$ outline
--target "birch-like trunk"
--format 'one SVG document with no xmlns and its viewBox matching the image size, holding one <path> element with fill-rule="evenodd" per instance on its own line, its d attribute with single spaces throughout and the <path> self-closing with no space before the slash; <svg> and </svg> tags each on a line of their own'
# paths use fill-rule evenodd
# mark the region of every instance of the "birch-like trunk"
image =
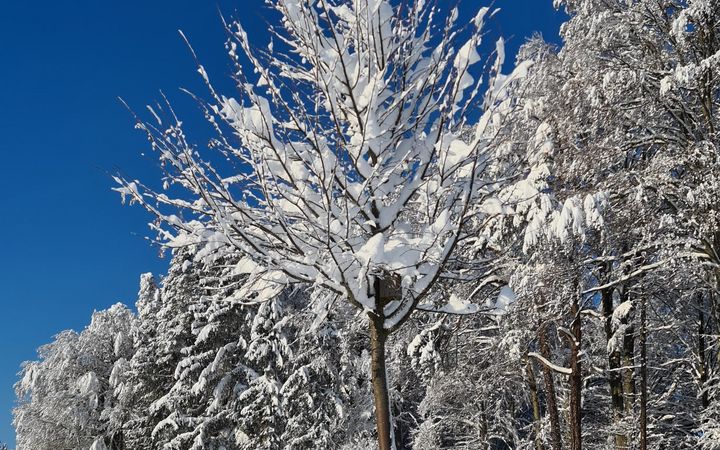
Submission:
<svg viewBox="0 0 720 450">
<path fill-rule="evenodd" d="M 573 342 L 571 342 L 571 358 L 570 362 L 572 373 L 570 376 L 570 408 L 571 446 L 571 450 L 582 450 L 582 409 L 581 405 L 582 395 L 582 371 L 580 358 L 581 344 L 581 321 L 578 301 L 576 298 L 572 306 L 571 313 L 574 318 L 571 329 Z"/>
</svg>

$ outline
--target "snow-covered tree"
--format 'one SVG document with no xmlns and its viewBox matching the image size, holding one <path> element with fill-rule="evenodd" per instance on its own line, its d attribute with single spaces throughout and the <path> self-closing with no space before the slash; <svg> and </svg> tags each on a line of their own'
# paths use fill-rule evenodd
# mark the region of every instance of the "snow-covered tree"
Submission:
<svg viewBox="0 0 720 450">
<path fill-rule="evenodd" d="M 508 77 L 498 73 L 505 54 L 500 40 L 488 84 L 481 89 L 478 49 L 487 8 L 482 8 L 469 25 L 459 22 L 456 8 L 443 18 L 440 11 L 420 0 L 396 5 L 387 0 L 340 1 L 281 0 L 271 3 L 282 19 L 269 52 L 254 49 L 240 23 L 229 24 L 231 54 L 237 63 L 238 99 L 222 96 L 214 90 L 203 67 L 199 68 L 213 95 L 204 112 L 219 134 L 208 146 L 231 164 L 213 163 L 217 158 L 190 144 L 179 120 L 156 124 L 138 123 L 147 133 L 165 168 L 165 190 L 155 191 L 140 182 L 118 178 L 122 195 L 140 203 L 158 217 L 159 240 L 171 247 L 208 242 L 246 255 L 251 288 L 259 301 L 269 300 L 288 283 L 305 283 L 332 292 L 365 313 L 371 330 L 374 391 L 380 449 L 390 449 L 392 431 L 385 367 L 385 340 L 418 309 L 435 309 L 421 301 L 448 269 L 474 203 L 488 196 L 509 173 L 494 173 L 493 142 L 499 124 L 497 111 L 510 106 L 504 89 L 525 67 Z M 242 52 L 254 71 L 245 71 L 239 62 Z M 467 140 L 460 135 L 469 128 L 473 131 Z"/>
<path fill-rule="evenodd" d="M 252 47 L 239 23 L 226 24 L 239 94 L 234 100 L 215 91 L 204 68 L 199 69 L 212 94 L 200 103 L 217 134 L 204 151 L 190 142 L 173 110 L 151 111 L 158 124 L 141 123 L 165 168 L 164 187 L 155 191 L 137 181 L 121 180 L 120 194 L 152 210 L 159 242 L 173 250 L 169 274 L 158 283 L 149 275 L 142 276 L 136 316 L 121 306 L 94 315 L 88 330 L 62 333 L 23 368 L 15 419 L 20 449 L 132 450 L 361 449 L 402 449 L 638 450 L 677 448 L 720 449 L 720 295 L 720 167 L 717 112 L 720 105 L 720 3 L 708 0 L 555 0 L 569 14 L 558 49 L 534 37 L 522 47 L 510 78 L 498 73 L 504 57 L 501 41 L 483 86 L 478 52 L 482 22 L 493 13 L 484 8 L 469 24 L 422 1 L 346 0 L 279 0 L 271 3 L 282 20 L 266 50 Z"/>
<path fill-rule="evenodd" d="M 41 347 L 39 351 L 39 360 L 25 363 L 21 373 L 21 379 L 15 387 L 19 403 L 14 410 L 14 424 L 16 429 L 18 449 L 89 449 L 95 445 L 105 445 L 105 436 L 110 434 L 109 412 L 117 403 L 109 381 L 115 362 L 128 357 L 132 347 L 131 338 L 132 312 L 125 307 L 118 304 L 107 310 L 94 313 L 90 325 L 80 333 L 68 331 L 59 334 L 52 343 Z"/>
<path fill-rule="evenodd" d="M 125 430 L 126 447 L 137 449 L 156 449 L 155 432 L 158 425 L 174 409 L 166 396 L 175 382 L 174 375 L 178 363 L 182 357 L 182 350 L 192 343 L 191 322 L 193 318 L 191 308 L 192 303 L 198 299 L 200 289 L 197 272 L 189 270 L 192 261 L 189 251 L 178 251 L 163 283 L 159 288 L 151 274 L 142 275 L 138 303 L 138 322 L 134 330 L 136 348 L 132 358 L 117 367 L 113 381 L 121 403 L 118 413 L 118 426 Z"/>
<path fill-rule="evenodd" d="M 707 333 L 712 327 L 705 312 L 697 316 L 680 307 L 703 290 L 700 280 L 712 278 L 713 240 L 718 228 L 716 205 L 695 198 L 714 195 L 718 170 L 714 114 L 718 100 L 718 81 L 710 74 L 718 53 L 717 4 L 705 1 L 683 2 L 577 0 L 555 2 L 566 7 L 572 18 L 561 28 L 565 43 L 556 55 L 534 42 L 523 50 L 537 62 L 516 94 L 524 116 L 511 121 L 510 136 L 526 137 L 507 141 L 521 143 L 514 154 L 525 155 L 527 177 L 504 190 L 529 199 L 501 215 L 490 229 L 510 244 L 522 237 L 523 249 L 517 252 L 513 286 L 520 298 L 548 293 L 559 315 L 549 319 L 573 332 L 575 343 L 568 342 L 570 349 L 591 346 L 582 352 L 584 392 L 579 394 L 577 378 L 569 384 L 577 406 L 582 393 L 591 408 L 609 408 L 605 416 L 581 410 L 583 430 L 578 415 L 570 424 L 577 432 L 570 441 L 573 449 L 594 442 L 598 435 L 612 436 L 613 448 L 627 448 L 628 442 L 639 441 L 641 447 L 694 445 L 691 432 L 680 438 L 696 414 L 694 402 L 685 402 L 688 410 L 668 439 L 656 439 L 647 432 L 662 426 L 655 415 L 693 390 L 701 397 L 702 389 L 685 376 L 661 377 L 679 382 L 652 386 L 658 361 L 652 357 L 651 349 L 661 345 L 661 355 L 679 366 L 687 364 L 707 379 Z M 553 277 L 550 283 L 521 283 L 559 269 L 566 259 L 570 277 Z M 662 408 L 653 398 L 652 389 L 677 392 L 678 398 L 664 397 Z M 601 326 L 605 327 L 606 353 L 603 359 L 596 337 Z M 677 421 L 661 414 L 668 431 Z M 687 360 L 671 355 L 676 351 L 686 356 L 698 353 Z M 606 379 L 608 392 L 595 382 Z M 697 275 L 703 265 L 707 270 L 705 277 Z M 665 280 L 670 272 L 674 281 Z M 593 333 L 585 338 L 583 330 Z"/>
</svg>

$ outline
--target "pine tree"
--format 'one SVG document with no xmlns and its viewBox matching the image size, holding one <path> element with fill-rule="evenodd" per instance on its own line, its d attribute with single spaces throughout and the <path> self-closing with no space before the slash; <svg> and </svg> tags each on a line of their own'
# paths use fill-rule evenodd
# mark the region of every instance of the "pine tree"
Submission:
<svg viewBox="0 0 720 450">
<path fill-rule="evenodd" d="M 188 251 L 174 255 L 173 263 L 160 289 L 150 275 L 143 275 L 137 307 L 139 312 L 138 325 L 135 331 L 136 338 L 136 352 L 123 368 L 122 379 L 117 382 L 116 389 L 123 393 L 122 408 L 130 414 L 123 426 L 126 431 L 126 447 L 141 450 L 157 448 L 157 440 L 162 439 L 163 428 L 170 423 L 164 420 L 174 411 L 175 405 L 167 402 L 166 395 L 174 384 L 175 369 L 182 356 L 182 350 L 193 341 L 190 326 L 192 319 L 191 305 L 199 296 L 198 278 L 196 273 L 188 270 L 188 264 L 193 263 Z"/>
</svg>

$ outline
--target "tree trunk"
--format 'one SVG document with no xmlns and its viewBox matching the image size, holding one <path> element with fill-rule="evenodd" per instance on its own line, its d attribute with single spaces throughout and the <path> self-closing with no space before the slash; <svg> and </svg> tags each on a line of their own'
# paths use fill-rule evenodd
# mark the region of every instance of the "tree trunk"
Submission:
<svg viewBox="0 0 720 450">
<path fill-rule="evenodd" d="M 647 450 L 647 365 L 646 342 L 647 337 L 646 316 L 646 300 L 644 296 L 641 302 L 640 321 L 640 381 L 640 437 L 639 450 Z"/>
<path fill-rule="evenodd" d="M 632 414 L 635 400 L 635 329 L 632 319 L 628 318 L 627 328 L 623 340 L 623 347 L 622 364 L 624 368 L 622 372 L 623 384 L 624 407 L 627 414 Z M 622 303 L 630 301 L 626 285 L 620 291 L 620 298 Z"/>
<path fill-rule="evenodd" d="M 575 342 L 571 342 L 571 357 L 570 364 L 572 371 L 570 378 L 570 404 L 571 450 L 582 450 L 582 376 L 580 356 L 581 344 L 581 318 L 579 312 L 579 306 L 577 298 L 573 303 L 571 313 L 574 319 L 571 327 L 572 337 Z"/>
<path fill-rule="evenodd" d="M 706 327 L 706 322 L 704 308 L 705 307 L 703 294 L 701 292 L 698 296 L 698 311 L 699 315 L 698 336 L 698 343 L 699 371 L 699 376 L 700 388 L 702 392 L 701 400 L 703 409 L 709 408 L 709 397 L 707 388 L 708 374 L 706 355 L 706 347 L 705 336 L 707 332 Z"/>
<path fill-rule="evenodd" d="M 562 440 L 560 428 L 560 422 L 553 374 L 552 369 L 543 364 L 543 375 L 546 393 L 546 398 L 547 410 L 550 420 L 551 431 L 550 438 L 553 450 L 562 450 Z M 538 342 L 541 355 L 547 360 L 551 360 L 550 349 L 547 339 L 545 326 L 541 326 L 538 333 Z"/>
<path fill-rule="evenodd" d="M 535 435 L 535 450 L 544 450 L 541 434 L 541 423 L 542 417 L 538 393 L 537 384 L 533 368 L 532 363 L 526 355 L 525 357 L 526 373 L 527 381 L 530 393 L 530 397 L 533 411 L 533 427 Z"/>
<path fill-rule="evenodd" d="M 125 450 L 124 435 L 122 429 L 113 433 L 110 444 L 109 450 Z"/>
<path fill-rule="evenodd" d="M 489 428 L 487 419 L 487 415 L 488 407 L 485 401 L 481 399 L 480 404 L 480 421 L 478 430 L 480 439 L 477 441 L 483 443 L 481 448 L 485 450 L 489 450 L 490 446 L 488 440 L 488 434 Z"/>
<path fill-rule="evenodd" d="M 371 372 L 375 409 L 376 423 L 379 447 L 380 450 L 392 450 L 392 428 L 387 380 L 385 352 L 385 345 L 388 334 L 383 328 L 382 319 L 371 317 L 370 322 L 371 344 Z"/>
<path fill-rule="evenodd" d="M 612 423 L 617 426 L 623 418 L 624 414 L 624 405 L 623 388 L 621 366 L 621 355 L 619 350 L 614 350 L 608 357 L 608 380 L 611 396 Z M 611 323 L 614 310 L 613 303 L 613 288 L 602 290 L 601 296 L 603 312 L 605 323 L 606 341 L 609 343 L 613 336 L 613 332 Z M 623 432 L 615 432 L 615 450 L 625 450 L 628 448 L 627 437 Z"/>
</svg>

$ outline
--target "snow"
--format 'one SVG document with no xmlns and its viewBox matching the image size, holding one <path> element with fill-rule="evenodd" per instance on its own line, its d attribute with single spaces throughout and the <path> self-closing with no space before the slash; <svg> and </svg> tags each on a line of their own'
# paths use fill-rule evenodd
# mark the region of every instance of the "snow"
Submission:
<svg viewBox="0 0 720 450">
<path fill-rule="evenodd" d="M 632 2 L 560 1 L 574 17 L 563 28 L 565 44 L 559 53 L 533 41 L 523 50 L 538 63 L 520 62 L 510 74 L 501 73 L 507 58 L 504 39 L 495 42 L 495 59 L 484 64 L 479 53 L 487 6 L 456 28 L 457 8 L 446 22 L 434 6 L 397 20 L 390 0 L 313 2 L 290 0 L 273 3 L 284 24 L 283 42 L 258 59 L 242 27 L 229 24 L 231 57 L 250 66 L 237 68 L 235 97 L 217 96 L 202 65 L 197 70 L 210 89 L 207 121 L 218 132 L 209 150 L 192 144 L 179 120 L 164 125 L 153 108 L 147 110 L 157 126 L 140 125 L 150 136 L 165 171 L 161 193 L 138 181 L 116 178 L 121 200 L 143 204 L 156 219 L 151 226 L 160 243 L 180 254 L 186 247 L 198 252 L 172 266 L 183 296 L 159 294 L 151 275 L 143 276 L 136 317 L 122 317 L 119 308 L 94 316 L 89 331 L 61 334 L 54 345 L 41 349 L 41 358 L 55 358 L 52 372 L 40 362 L 25 366 L 18 396 L 56 412 L 62 426 L 68 417 L 83 417 L 83 448 L 106 449 L 91 426 L 126 417 L 123 400 L 154 396 L 129 412 L 162 420 L 151 434 L 176 439 L 164 448 L 218 447 L 203 433 L 228 421 L 242 447 L 263 448 L 254 432 L 274 429 L 266 424 L 237 425 L 261 417 L 292 431 L 286 421 L 307 419 L 317 430 L 326 424 L 316 418 L 329 403 L 350 418 L 351 427 L 372 415 L 372 403 L 353 396 L 367 390 L 368 353 L 360 348 L 370 310 L 389 332 L 408 322 L 396 345 L 406 344 L 412 367 L 427 372 L 445 362 L 454 369 L 408 397 L 392 393 L 431 428 L 476 431 L 477 417 L 465 414 L 476 398 L 514 399 L 513 410 L 487 416 L 489 429 L 510 435 L 507 446 L 532 446 L 532 429 L 512 429 L 518 411 L 528 412 L 524 356 L 567 376 L 567 342 L 550 334 L 547 356 L 534 352 L 543 322 L 572 340 L 568 299 L 594 301 L 597 290 L 634 286 L 654 295 L 642 299 L 662 306 L 648 309 L 653 332 L 647 355 L 657 361 L 665 345 L 673 354 L 661 362 L 657 391 L 668 397 L 702 392 L 693 336 L 697 337 L 697 311 L 685 301 L 699 292 L 696 284 L 719 265 L 710 242 L 717 227 L 716 191 L 717 157 L 714 118 L 716 91 L 700 89 L 716 74 L 720 52 L 705 51 L 700 19 L 716 12 L 716 1 L 696 0 L 658 9 L 646 0 Z M 634 324 L 632 301 L 615 305 L 606 350 L 600 312 L 583 309 L 585 375 L 604 374 L 609 356 L 617 356 Z M 400 279 L 401 293 L 380 311 L 374 286 L 378 276 Z M 636 147 L 662 148 L 628 170 L 622 164 Z M 483 306 L 471 301 L 492 285 L 500 288 Z M 587 391 L 588 411 L 608 389 Z M 495 317 L 456 318 L 481 308 Z M 205 264 L 214 268 L 211 277 L 193 278 Z M 441 316 L 425 316 L 405 323 L 415 309 Z M 463 268 L 454 255 L 458 250 L 473 263 Z M 292 395 L 307 409 L 290 413 Z M 29 407 L 16 417 L 44 417 Z M 676 211 L 661 211 L 664 198 L 673 201 Z M 649 22 L 654 13 L 668 14 L 669 21 Z M 359 426 L 347 435 L 373 435 Z M 663 410 L 669 403 L 661 396 L 652 400 Z M 44 384 L 53 374 L 58 393 Z M 408 363 L 402 354 L 387 367 Z M 389 359 L 398 356 L 397 348 L 388 348 Z M 211 313 L 202 310 L 210 303 L 219 308 Z M 428 397 L 415 405 L 418 391 Z M 44 405 L 34 395 L 49 395 Z"/>
<path fill-rule="evenodd" d="M 240 274 L 251 274 L 255 272 L 260 266 L 254 261 L 248 257 L 244 257 L 237 263 L 235 269 L 235 273 Z"/>
<path fill-rule="evenodd" d="M 625 301 L 615 307 L 612 315 L 610 324 L 612 333 L 607 345 L 607 350 L 608 354 L 614 354 L 622 351 L 622 347 L 624 342 L 625 336 L 632 326 L 631 321 L 631 316 L 634 310 L 634 303 L 631 301 Z"/>
<path fill-rule="evenodd" d="M 126 343 L 127 338 L 124 333 L 120 332 L 119 331 L 116 335 L 113 346 L 115 355 L 119 357 L 121 354 L 123 347 Z"/>
<path fill-rule="evenodd" d="M 454 294 L 451 294 L 450 298 L 447 304 L 438 310 L 442 312 L 454 314 L 472 314 L 478 311 L 478 305 L 472 303 L 468 300 L 462 300 Z"/>
<path fill-rule="evenodd" d="M 517 299 L 515 294 L 511 287 L 506 285 L 502 287 L 499 294 L 495 304 L 495 310 L 496 314 L 503 314 L 507 312 L 509 306 L 515 303 Z"/>
<path fill-rule="evenodd" d="M 664 97 L 668 95 L 667 94 L 671 92 L 673 88 L 673 78 L 670 76 L 666 76 L 662 78 L 660 85 L 660 95 Z"/>
<path fill-rule="evenodd" d="M 527 356 L 535 358 L 538 360 L 544 365 L 548 367 L 554 371 L 560 373 L 567 375 L 572 375 L 572 369 L 556 365 L 549 361 L 541 355 L 535 352 L 529 352 Z"/>
<path fill-rule="evenodd" d="M 166 427 L 170 427 L 174 430 L 178 430 L 179 426 L 172 415 L 162 420 L 156 425 L 152 431 L 151 435 L 153 438 Z"/>
<path fill-rule="evenodd" d="M 366 241 L 366 243 L 354 254 L 363 266 L 368 266 L 370 263 L 381 264 L 385 263 L 385 241 L 383 233 L 377 233 Z"/>
<path fill-rule="evenodd" d="M 127 201 L 129 196 L 129 203 L 131 204 L 135 202 L 140 196 L 137 182 L 135 181 L 128 182 L 121 179 L 117 177 L 113 177 L 117 183 L 122 185 L 122 187 L 113 188 L 113 190 L 121 195 L 121 200 L 124 205 Z"/>
<path fill-rule="evenodd" d="M 287 34 L 283 47 L 270 64 L 257 56 L 241 24 L 232 24 L 231 57 L 241 49 L 250 67 L 237 67 L 238 74 L 256 73 L 261 86 L 237 76 L 238 90 L 232 97 L 215 93 L 205 69 L 198 67 L 213 96 L 208 112 L 210 125 L 220 133 L 216 143 L 227 160 L 212 166 L 202 150 L 188 143 L 179 120 L 160 130 L 145 126 L 168 174 L 165 181 L 184 193 L 172 198 L 170 190 L 158 193 L 135 181 L 117 180 L 122 198 L 131 196 L 159 219 L 151 225 L 162 243 L 171 248 L 197 247 L 201 250 L 181 270 L 192 271 L 194 264 L 214 261 L 228 253 L 245 255 L 232 272 L 245 277 L 243 285 L 226 298 L 230 303 L 269 302 L 288 286 L 300 284 L 329 291 L 363 311 L 376 311 L 375 277 L 396 275 L 401 280 L 401 298 L 385 306 L 383 327 L 391 331 L 412 314 L 418 302 L 427 310 L 450 314 L 472 314 L 480 308 L 475 304 L 451 294 L 446 304 L 421 303 L 445 269 L 458 245 L 465 237 L 462 225 L 476 216 L 472 205 L 484 204 L 484 213 L 501 215 L 513 212 L 493 186 L 509 183 L 494 171 L 494 154 L 489 145 L 509 108 L 503 97 L 511 83 L 525 75 L 529 63 L 523 63 L 507 77 L 500 72 L 506 57 L 503 39 L 497 41 L 489 96 L 483 96 L 473 75 L 482 73 L 483 59 L 478 51 L 490 8 L 481 8 L 468 24 L 455 24 L 459 11 L 451 11 L 446 22 L 430 4 L 413 13 L 428 30 L 420 33 L 412 20 L 400 20 L 390 1 L 324 3 L 319 10 L 315 3 L 291 0 L 275 4 Z M 498 300 L 499 309 L 506 309 L 512 300 L 507 289 Z M 210 338 L 212 327 L 198 328 L 197 342 Z M 308 86 L 300 91 L 276 88 L 281 86 Z M 261 343 L 253 343 L 258 352 L 269 350 Z M 475 130 L 474 136 L 467 139 L 463 130 Z M 317 308 L 318 318 L 331 312 Z M 466 114 L 480 105 L 481 114 Z"/>
<path fill-rule="evenodd" d="M 549 235 L 554 238 L 562 242 L 567 242 L 572 238 L 576 238 L 583 242 L 586 237 L 586 233 L 588 229 L 601 229 L 604 224 L 604 214 L 608 204 L 607 193 L 601 192 L 586 195 L 584 199 L 579 196 L 571 196 L 565 200 L 561 209 L 553 212 L 550 217 L 549 229 Z"/>
<path fill-rule="evenodd" d="M 440 307 L 430 304 L 424 304 L 417 307 L 421 310 L 429 312 L 463 315 L 473 314 L 479 311 L 479 306 L 467 300 L 461 300 L 457 295 L 453 293 L 446 304 Z"/>
<path fill-rule="evenodd" d="M 489 7 L 481 7 L 476 15 L 473 20 L 474 25 L 478 29 L 482 29 L 484 24 L 484 21 L 486 16 L 489 11 Z M 492 13 L 495 14 L 495 12 Z"/>
<path fill-rule="evenodd" d="M 634 310 L 634 303 L 631 301 L 625 301 L 617 306 L 614 310 L 611 321 L 611 326 L 613 330 L 620 328 L 621 324 L 626 323 L 629 321 L 630 316 Z"/>
<path fill-rule="evenodd" d="M 89 450 L 108 450 L 106 444 L 105 446 L 104 438 L 100 438 L 96 439 L 92 445 Z"/>
<path fill-rule="evenodd" d="M 481 60 L 479 53 L 477 52 L 476 45 L 473 41 L 468 41 L 459 49 L 454 61 L 454 67 L 459 70 L 464 71 L 470 66 L 475 64 Z M 472 85 L 472 81 L 470 81 L 470 85 Z M 464 85 L 461 81 L 461 86 Z M 472 80 L 471 76 L 470 80 Z"/>
<path fill-rule="evenodd" d="M 88 372 L 82 377 L 78 381 L 78 388 L 83 395 L 90 395 L 99 393 L 100 383 L 97 376 L 95 372 Z"/>
</svg>

